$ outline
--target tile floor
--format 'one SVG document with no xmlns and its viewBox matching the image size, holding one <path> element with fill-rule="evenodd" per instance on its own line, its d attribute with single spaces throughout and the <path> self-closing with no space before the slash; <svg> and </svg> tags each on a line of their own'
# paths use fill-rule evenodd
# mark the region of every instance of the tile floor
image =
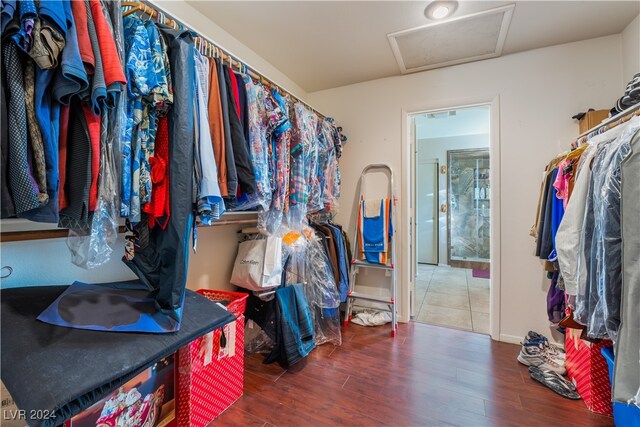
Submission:
<svg viewBox="0 0 640 427">
<path fill-rule="evenodd" d="M 489 335 L 489 279 L 473 278 L 471 269 L 463 269 L 419 264 L 416 286 L 416 313 L 413 318 L 414 321 L 456 328 Z"/>
</svg>

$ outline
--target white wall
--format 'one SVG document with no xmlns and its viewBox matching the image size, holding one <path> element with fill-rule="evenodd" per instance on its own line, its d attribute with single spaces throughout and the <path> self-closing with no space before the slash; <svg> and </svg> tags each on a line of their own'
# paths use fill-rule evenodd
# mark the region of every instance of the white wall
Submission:
<svg viewBox="0 0 640 427">
<path fill-rule="evenodd" d="M 499 121 L 500 159 L 493 159 L 493 165 L 500 168 L 500 181 L 493 183 L 492 197 L 496 199 L 496 191 L 500 191 L 501 239 L 499 251 L 501 284 L 500 338 L 504 340 L 518 340 L 531 328 L 548 334 L 546 314 L 546 293 L 548 286 L 540 263 L 533 255 L 534 244 L 528 232 L 534 221 L 542 169 L 550 157 L 567 148 L 579 130 L 571 116 L 590 107 L 607 108 L 619 97 L 622 73 L 621 36 L 606 37 L 520 53 L 494 59 L 404 76 L 377 80 L 309 94 L 309 100 L 320 109 L 331 112 L 344 129 L 348 139 L 341 162 L 343 188 L 338 221 L 354 229 L 352 213 L 357 178 L 365 164 L 386 161 L 392 165 L 398 178 L 405 170 L 408 153 L 402 153 L 403 111 L 416 111 L 465 105 L 489 101 L 499 95 L 500 105 Z M 401 319 L 408 320 L 408 253 L 400 253 L 400 301 Z M 398 218 L 404 218 L 405 194 L 400 194 L 400 180 L 396 179 L 396 192 L 400 198 Z M 403 244 L 409 223 L 405 221 L 397 223 L 398 242 Z"/>
<path fill-rule="evenodd" d="M 630 80 L 634 74 L 640 72 L 640 15 L 638 15 L 625 29 L 622 33 L 622 38 L 623 84 L 623 88 L 626 88 L 626 85 Z"/>
<path fill-rule="evenodd" d="M 478 148 L 489 148 L 490 138 L 489 134 L 483 134 L 481 135 L 465 135 L 441 138 L 432 138 L 418 139 L 416 143 L 417 149 L 416 162 L 423 160 L 438 159 L 440 167 L 448 164 L 447 150 L 454 150 Z M 439 211 L 439 216 L 438 221 L 439 225 L 438 240 L 439 238 L 438 261 L 440 265 L 447 265 L 447 213 Z M 447 203 L 447 174 L 439 174 L 438 206 Z M 419 240 L 416 244 L 420 245 Z"/>
<path fill-rule="evenodd" d="M 77 281 L 89 283 L 109 282 L 136 279 L 135 275 L 120 261 L 124 253 L 124 237 L 120 235 L 115 249 L 109 262 L 105 265 L 92 270 L 87 270 L 77 267 L 71 263 L 71 257 L 65 238 L 4 243 L 0 245 L 1 266 L 11 266 L 13 273 L 8 278 L 2 279 L 2 288 L 26 286 L 51 285 L 67 285 Z"/>
</svg>

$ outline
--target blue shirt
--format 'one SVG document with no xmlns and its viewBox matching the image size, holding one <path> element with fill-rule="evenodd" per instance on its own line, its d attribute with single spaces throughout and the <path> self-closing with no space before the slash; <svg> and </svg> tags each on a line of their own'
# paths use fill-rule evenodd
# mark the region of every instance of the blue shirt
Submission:
<svg viewBox="0 0 640 427">
<path fill-rule="evenodd" d="M 54 98 L 62 104 L 69 105 L 70 99 L 72 95 L 80 93 L 88 89 L 89 85 L 88 78 L 80 55 L 75 24 L 69 1 L 63 1 L 67 27 L 67 34 L 65 47 L 62 52 L 60 66 L 53 83 L 52 90 Z"/>
</svg>

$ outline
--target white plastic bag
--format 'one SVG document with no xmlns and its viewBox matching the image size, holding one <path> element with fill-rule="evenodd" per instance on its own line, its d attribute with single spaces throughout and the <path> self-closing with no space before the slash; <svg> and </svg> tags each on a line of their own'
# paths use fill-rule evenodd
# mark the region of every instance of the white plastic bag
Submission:
<svg viewBox="0 0 640 427">
<path fill-rule="evenodd" d="M 265 289 L 276 287 L 281 284 L 282 268 L 282 242 L 281 238 L 271 236 L 265 239 L 260 239 L 248 240 L 240 243 L 231 278 L 231 283 L 237 286 L 253 291 L 261 291 Z"/>
</svg>

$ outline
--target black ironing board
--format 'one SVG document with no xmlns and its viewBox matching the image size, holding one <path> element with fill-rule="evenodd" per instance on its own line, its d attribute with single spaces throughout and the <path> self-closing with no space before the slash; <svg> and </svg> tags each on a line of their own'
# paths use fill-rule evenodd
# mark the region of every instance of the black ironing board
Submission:
<svg viewBox="0 0 640 427">
<path fill-rule="evenodd" d="M 37 316 L 65 290 L 67 286 L 48 286 L 16 288 L 1 290 L 1 350 L 2 380 L 19 408 L 25 411 L 26 421 L 30 426 L 56 426 L 90 406 L 159 359 L 171 354 L 193 340 L 234 320 L 235 316 L 211 301 L 191 291 L 186 291 L 181 327 L 178 332 L 165 334 L 152 334 L 92 331 L 55 326 L 36 320 Z M 41 418 L 53 414 L 51 418 Z"/>
</svg>

